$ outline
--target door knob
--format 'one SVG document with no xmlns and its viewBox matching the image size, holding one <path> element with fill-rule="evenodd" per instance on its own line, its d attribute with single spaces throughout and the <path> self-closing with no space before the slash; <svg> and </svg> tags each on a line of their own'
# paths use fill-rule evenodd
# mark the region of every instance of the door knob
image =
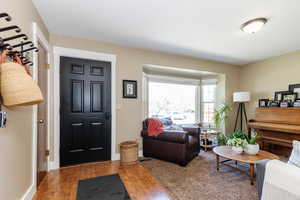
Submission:
<svg viewBox="0 0 300 200">
<path fill-rule="evenodd" d="M 39 124 L 44 124 L 45 122 L 45 120 L 41 119 L 39 120 L 38 121 Z"/>
</svg>

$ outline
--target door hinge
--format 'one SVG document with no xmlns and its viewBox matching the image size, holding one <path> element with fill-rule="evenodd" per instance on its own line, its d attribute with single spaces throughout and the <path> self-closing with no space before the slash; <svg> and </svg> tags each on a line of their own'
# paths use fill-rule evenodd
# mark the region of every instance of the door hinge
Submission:
<svg viewBox="0 0 300 200">
<path fill-rule="evenodd" d="M 50 154 L 50 150 L 46 150 L 45 155 L 46 153 L 46 157 L 48 157 Z"/>
</svg>

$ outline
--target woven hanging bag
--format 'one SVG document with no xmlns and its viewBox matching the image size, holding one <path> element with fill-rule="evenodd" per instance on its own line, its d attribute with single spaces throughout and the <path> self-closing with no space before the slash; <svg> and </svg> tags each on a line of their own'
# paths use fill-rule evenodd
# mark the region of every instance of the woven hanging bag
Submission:
<svg viewBox="0 0 300 200">
<path fill-rule="evenodd" d="M 24 66 L 14 62 L 7 62 L 0 65 L 1 81 L 0 80 L 1 85 L 0 87 L 1 93 L 3 100 L 3 104 L 8 107 L 18 106 L 22 106 L 38 104 L 43 102 L 43 96 L 39 87 L 29 74 L 25 70 Z M 3 62 L 3 57 L 2 60 Z"/>
</svg>

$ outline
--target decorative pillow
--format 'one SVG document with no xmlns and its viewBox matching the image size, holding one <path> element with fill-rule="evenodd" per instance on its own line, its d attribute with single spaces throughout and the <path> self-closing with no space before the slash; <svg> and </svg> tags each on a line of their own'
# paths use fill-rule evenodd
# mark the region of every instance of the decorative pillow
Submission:
<svg viewBox="0 0 300 200">
<path fill-rule="evenodd" d="M 300 168 L 300 141 L 298 141 L 294 140 L 293 143 L 293 148 L 292 153 L 289 159 L 288 163 L 296 166 Z"/>
</svg>

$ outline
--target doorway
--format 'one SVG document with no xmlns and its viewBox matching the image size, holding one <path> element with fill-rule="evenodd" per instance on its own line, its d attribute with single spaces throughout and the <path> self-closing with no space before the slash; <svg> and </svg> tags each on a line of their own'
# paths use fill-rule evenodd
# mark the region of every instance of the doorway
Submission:
<svg viewBox="0 0 300 200">
<path fill-rule="evenodd" d="M 67 57 L 60 57 L 60 166 L 64 166 L 90 162 L 110 160 L 111 158 L 111 62 L 90 60 L 86 59 Z"/>
<path fill-rule="evenodd" d="M 38 47 L 39 51 L 38 56 L 38 83 L 44 98 L 44 101 L 40 104 L 38 105 L 37 110 L 37 166 L 37 185 L 38 187 L 45 176 L 48 170 L 48 160 L 49 152 L 47 148 L 48 138 L 48 130 L 47 132 L 48 126 L 48 116 L 47 118 L 48 112 L 48 60 L 47 56 L 48 52 L 47 51 L 39 41 L 38 43 Z"/>
</svg>

